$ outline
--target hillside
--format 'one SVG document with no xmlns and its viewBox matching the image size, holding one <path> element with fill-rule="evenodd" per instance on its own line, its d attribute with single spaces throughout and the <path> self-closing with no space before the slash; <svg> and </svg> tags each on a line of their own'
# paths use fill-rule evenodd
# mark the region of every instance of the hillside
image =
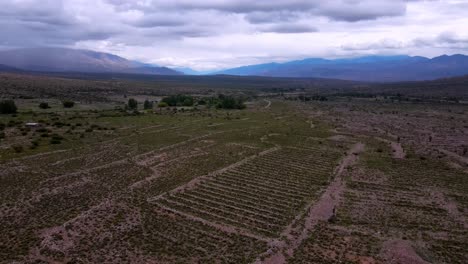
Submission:
<svg viewBox="0 0 468 264">
<path fill-rule="evenodd" d="M 164 67 L 156 67 L 138 62 L 132 61 L 126 59 L 112 54 L 85 50 L 80 50 L 61 48 L 32 48 L 30 49 L 24 49 L 0 51 L 0 64 L 29 71 L 50 72 L 83 72 L 94 73 L 109 72 L 128 73 L 151 74 L 175 75 L 182 74 L 174 70 Z"/>
</svg>

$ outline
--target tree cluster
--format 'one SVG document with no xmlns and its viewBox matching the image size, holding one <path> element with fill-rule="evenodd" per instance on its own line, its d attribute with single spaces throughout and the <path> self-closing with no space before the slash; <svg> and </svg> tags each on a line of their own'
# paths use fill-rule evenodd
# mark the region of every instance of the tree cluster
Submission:
<svg viewBox="0 0 468 264">
<path fill-rule="evenodd" d="M 68 100 L 66 100 L 62 102 L 64 108 L 73 108 L 75 104 L 75 102 Z"/>
<path fill-rule="evenodd" d="M 192 96 L 184 95 L 174 95 L 172 96 L 166 97 L 162 99 L 162 102 L 164 102 L 169 106 L 193 106 L 195 101 L 193 97 Z"/>
<path fill-rule="evenodd" d="M 226 95 L 221 94 L 217 97 L 212 97 L 207 99 L 207 102 L 203 102 L 205 103 L 210 107 L 215 107 L 221 109 L 244 109 L 247 107 L 246 106 L 243 99 L 239 97 L 230 96 L 226 96 Z"/>
<path fill-rule="evenodd" d="M 0 101 L 0 114 L 13 114 L 17 112 L 17 107 L 14 101 L 12 100 L 4 100 Z"/>
</svg>

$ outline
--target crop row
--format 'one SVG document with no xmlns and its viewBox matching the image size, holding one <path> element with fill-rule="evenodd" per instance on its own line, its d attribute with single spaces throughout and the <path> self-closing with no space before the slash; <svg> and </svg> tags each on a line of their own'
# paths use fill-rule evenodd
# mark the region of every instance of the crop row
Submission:
<svg viewBox="0 0 468 264">
<path fill-rule="evenodd" d="M 295 216 L 304 205 L 318 194 L 324 183 L 328 181 L 333 171 L 335 161 L 337 156 L 335 152 L 326 153 L 288 148 L 259 157 L 247 163 L 206 180 L 199 184 L 193 189 L 166 195 L 156 202 L 170 208 L 221 224 L 225 224 L 246 229 L 252 232 L 272 237 L 277 236 L 282 230 Z"/>
</svg>

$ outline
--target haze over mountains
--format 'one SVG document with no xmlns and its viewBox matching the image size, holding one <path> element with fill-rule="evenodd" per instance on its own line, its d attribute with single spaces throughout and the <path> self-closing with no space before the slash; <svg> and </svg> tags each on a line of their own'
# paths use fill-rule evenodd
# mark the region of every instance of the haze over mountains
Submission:
<svg viewBox="0 0 468 264">
<path fill-rule="evenodd" d="M 239 67 L 215 72 L 200 72 L 187 68 L 178 68 L 172 69 L 129 60 L 112 54 L 92 51 L 61 48 L 33 48 L 4 51 L 0 51 L 0 71 L 6 72 L 25 71 L 50 72 L 114 73 L 146 74 L 157 75 L 215 75 L 219 74 L 226 75 L 305 78 L 323 78 L 359 81 L 386 82 L 431 80 L 443 78 L 459 76 L 468 74 L 468 56 L 463 55 L 441 56 L 431 59 L 423 57 L 399 56 L 370 56 L 346 59 L 340 59 L 330 60 L 318 58 L 310 58 L 282 63 L 269 63 Z"/>
<path fill-rule="evenodd" d="M 170 75 L 182 74 L 166 67 L 159 67 L 130 60 L 111 54 L 86 50 L 82 50 L 61 48 L 32 48 L 30 49 L 20 49 L 16 50 L 0 51 L 0 64 L 10 68 L 14 68 L 27 71 L 50 72 L 73 72 L 96 73 L 107 73 L 111 72 L 122 73 L 145 74 Z"/>
</svg>

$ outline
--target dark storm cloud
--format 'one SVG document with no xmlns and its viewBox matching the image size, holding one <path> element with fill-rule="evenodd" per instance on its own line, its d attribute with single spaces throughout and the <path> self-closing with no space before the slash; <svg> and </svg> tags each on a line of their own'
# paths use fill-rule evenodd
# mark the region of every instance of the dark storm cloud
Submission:
<svg viewBox="0 0 468 264">
<path fill-rule="evenodd" d="M 265 32 L 283 33 L 287 34 L 294 33 L 303 33 L 318 32 L 317 28 L 314 27 L 309 25 L 297 24 L 276 24 L 278 25 L 269 26 L 262 28 L 260 28 L 260 31 Z"/>
<path fill-rule="evenodd" d="M 365 20 L 374 20 L 383 17 L 403 16 L 406 12 L 406 5 L 400 1 L 367 1 L 349 0 L 347 1 L 338 1 L 341 3 L 331 2 L 327 2 L 321 6 L 320 10 L 317 10 L 316 14 L 322 15 L 334 20 L 351 22 L 355 22 Z"/>
<path fill-rule="evenodd" d="M 355 22 L 355 21 L 376 19 L 380 17 L 395 16 L 400 16 L 405 14 L 406 0 L 381 1 L 375 0 L 331 0 L 327 1 L 311 0 L 277 0 L 273 1 L 231 0 L 226 0 L 222 1 L 216 0 L 195 1 L 191 0 L 158 0 L 146 1 L 145 4 L 120 0 L 106 0 L 110 3 L 116 6 L 119 10 L 126 10 L 130 9 L 139 10 L 145 12 L 152 12 L 160 10 L 214 10 L 231 13 L 246 14 L 246 19 L 252 23 L 269 22 L 286 18 L 295 13 L 302 13 L 306 15 L 323 16 L 333 20 L 348 21 Z"/>
<path fill-rule="evenodd" d="M 257 24 L 268 23 L 277 22 L 292 21 L 296 19 L 298 19 L 298 13 L 296 12 L 279 11 L 275 12 L 252 12 L 245 15 L 245 19 L 249 22 L 253 24 Z"/>
<path fill-rule="evenodd" d="M 243 32 L 307 33 L 318 30 L 300 20 L 312 17 L 326 17 L 331 20 L 356 21 L 403 15 L 405 11 L 405 1 L 335 0 L 328 1 L 308 0 L 282 0 L 268 1 L 236 0 L 207 0 L 203 1 L 183 0 L 151 0 L 141 1 L 105 0 L 3 0 L 0 11 L 1 35 L 10 34 L 1 41 L 15 46 L 20 43 L 24 46 L 33 45 L 49 44 L 55 41 L 60 45 L 82 41 L 114 39 L 120 43 L 137 42 L 134 38 L 141 39 L 141 43 L 148 43 L 148 37 L 137 34 L 151 28 L 151 36 L 158 39 L 169 38 L 192 38 Z M 266 24 L 259 28 L 257 24 Z"/>
<path fill-rule="evenodd" d="M 130 22 L 130 24 L 136 27 L 148 28 L 157 27 L 172 27 L 181 26 L 185 24 L 187 24 L 186 23 L 185 19 L 175 16 L 174 17 L 168 16 L 156 15 L 153 15 L 149 16 L 145 16 L 140 19 L 136 20 L 137 21 Z"/>
</svg>

